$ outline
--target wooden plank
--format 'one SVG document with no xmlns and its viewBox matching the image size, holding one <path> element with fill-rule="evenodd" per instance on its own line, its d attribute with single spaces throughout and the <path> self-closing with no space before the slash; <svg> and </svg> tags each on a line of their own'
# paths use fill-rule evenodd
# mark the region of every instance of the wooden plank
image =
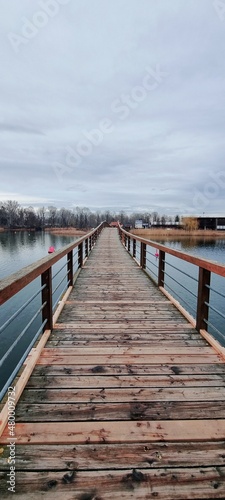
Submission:
<svg viewBox="0 0 225 500">
<path fill-rule="evenodd" d="M 128 346 L 130 343 L 130 339 L 124 338 L 124 339 L 119 336 L 117 340 L 115 339 L 111 340 L 106 337 L 99 340 L 95 340 L 94 337 L 81 340 L 82 337 L 78 338 L 75 336 L 66 336 L 66 338 L 60 337 L 55 337 L 47 343 L 47 348 L 57 347 L 70 348 L 76 346 L 82 347 L 84 348 L 88 346 L 91 347 L 104 347 L 107 341 L 107 347 L 115 348 L 116 346 L 121 347 L 125 345 Z M 147 340 L 136 339 L 131 342 L 134 347 L 147 347 L 150 345 L 156 347 L 164 344 L 168 346 L 187 346 L 191 347 L 196 346 L 205 346 L 206 344 L 200 340 L 178 339 L 172 339 L 166 340 L 163 336 L 156 339 L 152 336 Z"/>
<path fill-rule="evenodd" d="M 151 303 L 147 306 L 132 306 L 132 302 L 129 306 L 119 305 L 111 307 L 102 307 L 104 306 L 96 307 L 98 306 L 93 307 L 86 305 L 82 307 L 78 306 L 72 302 L 67 301 L 66 304 L 67 310 L 75 312 L 77 314 L 83 314 L 84 311 L 91 315 L 96 316 L 106 313 L 108 315 L 129 313 L 131 315 L 147 315 L 155 312 L 159 312 L 163 314 L 169 314 L 173 313 L 175 317 L 179 317 L 175 308 L 169 303 L 163 303 L 159 305 L 159 302 Z"/>
<path fill-rule="evenodd" d="M 105 388 L 102 385 L 102 388 L 85 389 L 61 388 L 60 390 L 56 389 L 24 389 L 22 402 L 62 402 L 93 402 L 116 402 L 157 401 L 225 401 L 225 387 L 180 387 L 150 388 L 122 388 L 118 387 L 110 388 Z"/>
<path fill-rule="evenodd" d="M 35 422 L 53 422 L 88 421 L 111 421 L 134 420 L 171 420 L 188 419 L 192 420 L 208 418 L 211 419 L 219 419 L 224 418 L 225 412 L 225 401 L 184 401 L 186 400 L 178 401 L 135 401 L 127 403 L 114 403 L 110 402 L 92 403 L 77 403 L 53 402 L 47 403 L 42 400 L 37 403 L 30 402 L 26 403 L 21 401 L 17 406 L 16 413 L 16 422 L 33 422 L 35 427 Z"/>
<path fill-rule="evenodd" d="M 50 340 L 59 339 L 69 340 L 74 339 L 86 340 L 87 339 L 98 340 L 98 338 L 101 340 L 127 339 L 133 341 L 137 340 L 141 340 L 145 341 L 151 339 L 151 340 L 155 338 L 156 340 L 161 339 L 167 340 L 169 342 L 171 340 L 193 340 L 201 342 L 201 344 L 208 346 L 208 342 L 203 338 L 195 331 L 182 329 L 182 327 L 176 326 L 176 328 L 166 328 L 143 331 L 140 331 L 132 329 L 128 332 L 129 331 L 112 331 L 109 329 L 102 332 L 86 330 L 82 329 L 81 331 L 74 329 L 69 328 L 55 329 L 52 332 Z"/>
<path fill-rule="evenodd" d="M 99 308 L 103 308 L 107 310 L 116 309 L 119 307 L 129 306 L 136 309 L 142 308 L 154 304 L 167 304 L 168 306 L 168 301 L 163 299 L 159 300 L 157 298 L 151 297 L 151 300 L 145 300 L 147 301 L 139 300 L 129 301 L 125 299 L 124 300 L 116 301 L 109 300 L 103 301 L 99 301 L 97 297 L 96 300 L 77 299 L 72 299 L 67 301 L 68 304 L 72 304 L 76 307 L 82 308 L 86 308 L 88 304 L 88 306 L 94 308 L 94 309 Z M 83 273 L 82 278 L 83 280 Z"/>
<path fill-rule="evenodd" d="M 144 326 L 149 322 L 153 321 L 157 321 L 161 323 L 167 320 L 175 321 L 176 317 L 173 313 L 168 311 L 164 312 L 160 311 L 152 311 L 147 314 L 145 313 L 142 314 L 133 312 L 134 313 L 129 313 L 129 311 L 126 313 L 119 312 L 115 313 L 107 313 L 103 312 L 102 314 L 95 313 L 91 313 L 87 310 L 86 313 L 78 313 L 75 311 L 67 311 L 67 318 L 77 323 L 87 321 L 87 317 L 89 322 L 91 321 L 100 323 L 104 321 L 111 322 L 119 321 L 124 322 L 124 321 L 133 322 L 137 322 L 141 321 Z"/>
<path fill-rule="evenodd" d="M 85 310 L 89 311 L 92 314 L 100 314 L 106 312 L 107 314 L 112 313 L 119 313 L 126 312 L 138 314 L 143 314 L 143 313 L 147 314 L 156 311 L 161 311 L 165 313 L 168 312 L 173 312 L 176 316 L 178 315 L 177 311 L 170 302 L 161 302 L 157 301 L 151 302 L 147 305 L 137 305 L 133 306 L 131 301 L 129 305 L 127 304 L 122 304 L 118 303 L 113 305 L 93 305 L 88 304 L 80 305 L 71 301 L 67 301 L 66 306 L 69 311 L 72 310 L 82 313 Z"/>
<path fill-rule="evenodd" d="M 142 376 L 138 375 L 115 375 L 113 376 L 101 374 L 88 376 L 82 375 L 74 377 L 74 375 L 68 373 L 67 375 L 53 376 L 44 375 L 42 376 L 32 376 L 28 381 L 26 387 L 29 388 L 60 388 L 96 388 L 100 387 L 109 388 L 115 387 L 120 388 L 129 388 L 133 387 L 138 388 L 148 388 L 153 387 L 157 388 L 166 387 L 225 387 L 225 376 L 215 375 L 162 375 L 146 375 Z"/>
<path fill-rule="evenodd" d="M 35 428 L 32 423 L 18 423 L 15 428 L 15 437 L 17 444 L 27 443 L 34 444 L 72 444 L 84 443 L 88 444 L 101 443 L 133 443 L 137 442 L 141 443 L 163 441 L 170 441 L 174 442 L 189 441 L 224 440 L 225 436 L 225 419 L 209 420 L 182 420 L 151 422 L 147 421 L 113 422 L 70 422 L 69 429 L 67 422 L 55 423 L 53 427 L 52 423 L 35 423 Z M 1 438 L 1 444 L 8 444 L 8 430 L 6 428 Z"/>
<path fill-rule="evenodd" d="M 68 470 L 68 468 L 76 467 L 81 470 L 103 470 L 114 468 L 120 470 L 126 468 L 151 468 L 178 467 L 205 467 L 209 466 L 213 463 L 217 466 L 224 466 L 224 457 L 225 441 L 206 441 L 198 442 L 196 447 L 196 442 L 167 442 L 166 447 L 164 442 L 156 442 L 144 444 L 115 444 L 75 445 L 71 444 L 63 445 L 51 445 L 47 444 L 39 445 L 16 445 L 16 452 L 17 470 L 39 470 L 43 471 L 52 470 Z M 7 470 L 9 466 L 8 461 L 9 452 L 6 445 L 0 455 L 0 471 Z"/>
<path fill-rule="evenodd" d="M 79 333 L 68 331 L 60 331 L 52 335 L 48 343 L 47 347 L 49 346 L 49 342 L 71 342 L 75 341 L 80 342 L 94 342 L 96 343 L 104 341 L 104 344 L 108 343 L 127 342 L 128 347 L 134 343 L 137 342 L 149 345 L 153 343 L 157 345 L 161 342 L 168 342 L 169 345 L 172 342 L 181 342 L 183 346 L 187 342 L 192 342 L 198 345 L 208 347 L 207 341 L 189 333 L 180 333 L 178 330 L 177 333 L 158 331 L 148 333 L 122 332 L 110 332 L 106 331 L 93 333 L 94 332 L 79 332 Z"/>
<path fill-rule="evenodd" d="M 112 341 L 108 341 L 107 338 L 101 340 L 95 341 L 94 339 L 80 340 L 76 338 L 73 341 L 70 337 L 63 340 L 59 338 L 55 338 L 54 340 L 48 341 L 47 347 L 50 348 L 56 347 L 60 347 L 69 349 L 76 346 L 82 347 L 84 348 L 88 346 L 91 347 L 103 347 L 107 343 L 107 346 L 114 348 L 117 346 L 119 347 L 128 346 L 130 342 L 125 338 L 124 340 L 120 339 Z M 189 347 L 194 347 L 205 346 L 205 343 L 197 340 L 179 340 L 179 338 L 176 340 L 171 339 L 167 341 L 163 337 L 154 341 L 154 335 L 147 340 L 149 341 L 133 340 L 132 345 L 135 347 L 149 347 L 149 345 L 156 347 L 162 345 L 179 347 L 185 345 Z"/>
<path fill-rule="evenodd" d="M 76 323 L 78 322 L 62 323 L 56 323 L 54 330 L 59 330 L 61 331 L 66 330 L 70 330 L 82 333 L 85 330 L 94 332 L 99 333 L 97 332 L 106 330 L 111 331 L 116 330 L 116 332 L 125 332 L 126 330 L 140 332 L 144 331 L 144 333 L 152 332 L 156 330 L 168 332 L 172 330 L 182 329 L 185 333 L 185 330 L 190 330 L 190 326 L 188 323 L 170 322 L 169 324 L 155 321 L 157 320 L 152 321 L 147 324 L 139 323 L 138 321 L 134 322 L 128 324 L 127 320 L 125 321 L 113 322 L 100 322 L 102 323 L 89 322 L 83 323 L 85 322 Z"/>
<path fill-rule="evenodd" d="M 49 348 L 45 347 L 42 352 L 42 357 L 57 356 L 68 356 L 66 355 L 75 356 L 80 356 L 84 354 L 87 356 L 97 356 L 95 355 L 103 356 L 116 355 L 120 356 L 122 355 L 126 356 L 131 355 L 148 355 L 155 356 L 174 355 L 195 356 L 197 355 L 206 356 L 204 355 L 216 357 L 215 352 L 211 347 L 194 347 L 194 348 L 185 346 L 183 347 L 163 346 L 160 348 L 150 346 L 148 347 L 134 347 L 130 346 L 126 347 L 122 346 L 113 348 L 106 345 L 105 347 L 90 347 L 86 346 L 85 348 L 79 346 L 68 349 L 62 347 L 54 348 Z"/>
<path fill-rule="evenodd" d="M 91 356 L 79 355 L 70 356 L 72 355 L 58 356 L 60 355 L 40 357 L 37 364 L 46 365 L 54 364 L 63 365 L 83 364 L 106 365 L 110 363 L 115 365 L 118 364 L 144 364 L 148 365 L 155 364 L 193 364 L 207 364 L 223 363 L 222 359 L 216 355 L 152 355 L 128 355 L 130 356 L 116 355 Z"/>
<path fill-rule="evenodd" d="M 132 499 L 141 500 L 153 498 L 160 498 L 164 500 L 217 499 L 224 499 L 225 491 L 225 467 L 192 468 L 184 469 L 180 468 L 155 469 L 126 469 L 122 471 L 109 470 L 96 472 L 80 471 L 75 467 L 66 471 L 38 472 L 17 472 L 17 493 L 16 497 L 20 500 L 37 500 L 41 498 L 71 500 L 72 498 L 82 500 L 92 500 L 103 499 L 110 500 L 114 499 L 123 500 L 128 500 Z M 7 489 L 6 477 L 0 474 L 1 481 L 0 492 L 2 496 Z"/>
<path fill-rule="evenodd" d="M 86 365 L 80 364 L 73 365 L 69 364 L 65 365 L 36 365 L 33 376 L 62 376 L 66 374 L 74 376 L 93 374 L 106 375 L 121 375 L 126 374 L 141 375 L 145 374 L 150 375 L 164 375 L 162 374 L 170 375 L 198 375 L 207 374 L 211 375 L 218 374 L 225 378 L 225 364 L 222 363 L 218 364 L 181 364 L 177 365 L 173 364 L 164 364 L 166 365 L 158 364 L 127 364 L 129 365 L 121 364 L 95 365 L 90 363 Z"/>
<path fill-rule="evenodd" d="M 90 324 L 95 328 L 101 328 L 105 329 L 116 328 L 116 323 L 117 325 L 118 331 L 125 329 L 132 328 L 136 328 L 136 331 L 140 331 L 144 330 L 147 331 L 151 331 L 154 326 L 165 331 L 168 323 L 168 332 L 174 328 L 177 330 L 179 328 L 178 323 L 174 317 L 166 315 L 160 315 L 153 314 L 147 318 L 141 318 L 140 316 L 132 317 L 128 314 L 123 314 L 125 315 L 116 318 L 115 316 L 107 317 L 106 315 L 93 317 L 93 316 L 87 314 L 82 315 L 82 317 L 75 317 L 77 315 L 67 314 L 67 320 L 74 324 L 75 329 L 77 330 L 86 328 L 90 328 Z M 61 318 L 63 321 L 63 316 Z"/>
</svg>

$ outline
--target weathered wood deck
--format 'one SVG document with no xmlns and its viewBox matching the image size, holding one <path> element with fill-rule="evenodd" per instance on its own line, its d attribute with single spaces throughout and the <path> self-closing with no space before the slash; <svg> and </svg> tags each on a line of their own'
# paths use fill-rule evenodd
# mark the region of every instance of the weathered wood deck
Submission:
<svg viewBox="0 0 225 500">
<path fill-rule="evenodd" d="M 80 274 L 74 288 L 18 404 L 16 411 L 16 493 L 16 497 L 25 500 L 44 498 L 69 500 L 142 499 L 225 499 L 225 365 L 222 359 L 191 326 L 181 314 L 154 285 L 123 249 L 115 229 L 105 229 Z M 1 464 L 7 453 L 7 430 L 1 439 Z M 1 472 L 0 498 L 7 498 L 6 476 Z"/>
</svg>

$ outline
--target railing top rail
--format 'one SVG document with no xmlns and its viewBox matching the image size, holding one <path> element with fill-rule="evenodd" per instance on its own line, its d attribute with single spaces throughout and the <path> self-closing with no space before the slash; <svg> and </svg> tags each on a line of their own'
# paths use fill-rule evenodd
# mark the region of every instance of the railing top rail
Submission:
<svg viewBox="0 0 225 500">
<path fill-rule="evenodd" d="M 119 225 L 120 230 L 127 236 L 140 242 L 153 247 L 166 253 L 188 262 L 219 275 L 225 277 L 225 265 L 217 263 L 218 262 L 200 258 L 193 255 L 184 253 L 184 252 L 167 247 L 165 245 L 159 244 L 151 240 L 146 239 L 126 231 Z"/>
<path fill-rule="evenodd" d="M 81 243 L 91 236 L 100 228 L 106 223 L 102 222 L 99 226 L 95 228 L 71 244 L 71 243 L 63 247 L 63 249 L 56 251 L 53 255 L 47 256 L 41 259 L 30 265 L 25 267 L 9 276 L 0 280 L 0 305 L 4 304 L 5 302 L 34 280 L 68 253 L 78 246 Z"/>
</svg>

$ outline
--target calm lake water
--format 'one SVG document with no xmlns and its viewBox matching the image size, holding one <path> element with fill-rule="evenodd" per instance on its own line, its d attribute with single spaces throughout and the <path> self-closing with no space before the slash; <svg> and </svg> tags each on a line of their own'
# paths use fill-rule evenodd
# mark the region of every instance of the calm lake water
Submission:
<svg viewBox="0 0 225 500">
<path fill-rule="evenodd" d="M 7 276 L 28 265 L 48 255 L 48 248 L 53 245 L 57 251 L 58 250 L 76 239 L 74 236 L 64 236 L 41 232 L 29 232 L 25 231 L 11 232 L 8 231 L 0 233 L 0 279 Z"/>
<path fill-rule="evenodd" d="M 5 277 L 30 264 L 48 255 L 48 246 L 53 246 L 57 250 L 77 239 L 72 236 L 62 236 L 39 232 L 5 232 L 0 234 L 0 279 Z M 165 286 L 194 317 L 196 309 L 197 278 L 198 269 L 191 264 L 180 261 L 169 255 L 166 267 L 167 273 Z M 165 245 L 194 255 L 225 264 L 225 239 L 198 239 L 184 238 L 179 240 L 175 239 L 158 239 L 157 241 Z M 19 319 L 15 319 L 0 335 L 0 360 L 9 347 L 18 337 L 28 321 L 28 313 L 32 316 L 41 304 L 41 300 L 38 296 L 20 315 Z M 16 346 L 13 352 L 0 369 L 0 390 L 6 381 L 12 365 L 16 365 L 24 351 L 24 345 L 29 343 L 41 324 L 41 315 L 40 313 L 21 341 Z M 0 326 L 27 300 L 40 288 L 40 279 L 37 279 L 0 308 Z M 209 319 L 222 332 L 222 336 L 209 329 L 220 342 L 225 346 L 225 322 L 212 311 Z M 147 268 L 152 275 L 157 274 L 157 262 L 154 249 L 147 256 Z M 225 299 L 212 291 L 212 302 L 214 307 L 224 313 L 225 309 Z M 225 295 L 225 279 L 215 276 L 212 281 L 212 286 Z M 63 264 L 63 260 L 54 265 L 54 274 Z M 53 302 L 59 297 L 60 287 L 56 293 L 56 299 L 53 296 Z M 60 281 L 60 271 L 56 279 Z M 186 275 L 181 274 L 180 269 L 184 271 Z M 190 289 L 192 293 L 187 292 L 185 288 Z M 137 258 L 139 249 L 137 244 Z M 57 280 L 53 285 L 57 287 Z"/>
</svg>

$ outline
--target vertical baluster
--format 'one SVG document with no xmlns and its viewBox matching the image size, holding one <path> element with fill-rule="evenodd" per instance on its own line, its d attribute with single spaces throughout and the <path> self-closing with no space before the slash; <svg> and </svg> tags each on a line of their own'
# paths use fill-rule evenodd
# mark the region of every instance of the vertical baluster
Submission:
<svg viewBox="0 0 225 500">
<path fill-rule="evenodd" d="M 69 280 L 68 286 L 72 286 L 73 284 L 73 251 L 70 251 L 67 255 L 67 270 L 68 282 Z"/>
<path fill-rule="evenodd" d="M 83 242 L 81 242 L 78 247 L 78 268 L 82 268 L 83 262 Z"/>
<path fill-rule="evenodd" d="M 133 258 L 136 258 L 136 239 L 133 239 Z"/>
<path fill-rule="evenodd" d="M 159 250 L 159 255 L 158 272 L 158 286 L 164 287 L 165 268 L 165 252 L 161 250 Z"/>
<path fill-rule="evenodd" d="M 43 323 L 46 319 L 48 321 L 47 322 L 44 327 L 44 330 L 47 329 L 51 330 L 53 327 L 53 320 L 52 301 L 52 269 L 51 267 L 41 274 L 41 286 L 45 285 L 45 287 L 42 291 L 42 304 L 46 303 L 42 311 L 42 321 Z"/>
<path fill-rule="evenodd" d="M 142 242 L 141 241 L 141 246 L 140 261 L 140 265 L 144 270 L 146 267 L 146 244 Z"/>
<path fill-rule="evenodd" d="M 88 237 L 85 241 L 85 258 L 88 258 Z"/>
<path fill-rule="evenodd" d="M 202 328 L 203 329 L 207 330 L 208 326 L 207 323 L 209 311 L 209 308 L 206 302 L 209 303 L 210 293 L 210 288 L 211 272 L 207 270 L 200 267 L 199 269 L 198 290 L 197 312 L 196 323 L 196 328 L 199 332 Z"/>
<path fill-rule="evenodd" d="M 130 236 L 128 236 L 128 251 L 130 254 Z"/>
</svg>

